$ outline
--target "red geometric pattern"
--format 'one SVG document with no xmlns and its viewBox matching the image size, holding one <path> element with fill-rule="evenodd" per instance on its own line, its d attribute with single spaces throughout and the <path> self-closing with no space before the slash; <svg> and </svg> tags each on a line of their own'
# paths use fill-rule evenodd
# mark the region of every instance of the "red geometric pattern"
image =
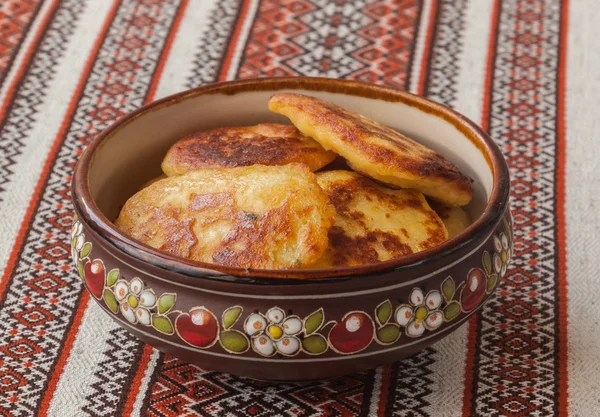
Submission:
<svg viewBox="0 0 600 417">
<path fill-rule="evenodd" d="M 499 309 L 499 311 L 512 320 L 518 322 L 532 318 L 534 315 L 539 313 L 538 309 L 534 306 L 524 301 L 519 299 L 515 299 L 503 305 Z"/>
<path fill-rule="evenodd" d="M 509 417 L 519 417 L 533 415 L 532 413 L 539 410 L 540 407 L 530 402 L 519 396 L 510 396 L 504 398 L 501 400 L 494 403 L 494 407 L 501 415 Z"/>
<path fill-rule="evenodd" d="M 11 343 L 0 348 L 0 352 L 14 359 L 23 359 L 31 356 L 41 352 L 42 348 L 31 340 L 25 338 L 21 338 L 12 342 Z"/>
<path fill-rule="evenodd" d="M 19 388 L 24 386 L 27 382 L 25 378 L 19 373 L 13 370 L 8 370 L 0 372 L 0 393 L 7 394 L 17 390 Z"/>
<path fill-rule="evenodd" d="M 69 231 L 72 223 L 72 215 L 71 215 L 67 213 L 62 213 L 62 214 L 49 218 L 49 222 L 55 227 L 65 232 Z"/>
<path fill-rule="evenodd" d="M 43 246 L 36 251 L 41 256 L 46 260 L 51 261 L 56 261 L 67 260 L 70 254 L 70 248 L 67 243 L 63 242 L 52 242 Z"/>
<path fill-rule="evenodd" d="M 45 295 L 56 292 L 61 288 L 65 287 L 67 284 L 62 278 L 50 272 L 46 272 L 26 282 L 26 285 L 32 290 L 36 292 L 41 295 Z"/>
<path fill-rule="evenodd" d="M 55 319 L 55 316 L 53 314 L 39 306 L 36 306 L 19 312 L 14 314 L 13 317 L 22 325 L 28 328 L 33 328 L 41 326 L 47 323 L 47 322 Z"/>
<path fill-rule="evenodd" d="M 3 0 L 0 4 L 0 86 L 9 68 L 11 62 L 19 48 L 20 44 L 27 32 L 38 11 L 39 7 L 42 2 L 41 0 Z"/>
<path fill-rule="evenodd" d="M 152 391 L 146 417 L 162 417 L 218 415 L 237 415 L 241 414 L 250 416 L 293 415 L 302 416 L 317 415 L 340 416 L 353 416 L 364 413 L 364 397 L 370 387 L 365 385 L 365 380 L 370 380 L 373 376 L 364 374 L 356 374 L 322 382 L 317 382 L 304 385 L 266 383 L 203 370 L 195 366 L 165 355 Z"/>
<path fill-rule="evenodd" d="M 334 3 L 322 0 L 262 0 L 236 77 L 243 78 L 302 75 L 336 77 L 384 84 L 406 90 L 416 29 L 422 4 L 417 0 L 378 1 Z"/>
<path fill-rule="evenodd" d="M 556 415 L 558 391 L 547 387 L 558 387 L 557 326 L 557 262 L 554 181 L 556 167 L 558 56 L 561 15 L 557 12 L 560 2 L 552 0 L 508 0 L 502 2 L 498 20 L 498 31 L 489 117 L 489 132 L 505 152 L 512 179 L 512 205 L 514 217 L 514 264 L 507 274 L 502 291 L 486 305 L 479 316 L 473 386 L 465 388 L 472 392 L 473 403 L 469 405 L 472 413 L 478 415 L 500 415 L 510 417 L 533 415 Z"/>
</svg>

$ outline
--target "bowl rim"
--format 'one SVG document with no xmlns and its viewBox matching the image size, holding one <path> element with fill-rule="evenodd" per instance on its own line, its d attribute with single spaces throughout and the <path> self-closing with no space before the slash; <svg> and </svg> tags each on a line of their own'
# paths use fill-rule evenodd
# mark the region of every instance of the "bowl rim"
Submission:
<svg viewBox="0 0 600 417">
<path fill-rule="evenodd" d="M 447 256 L 451 256 L 466 247 L 470 247 L 482 236 L 487 236 L 500 221 L 508 205 L 510 186 L 508 166 L 499 148 L 483 129 L 466 117 L 444 105 L 410 93 L 384 86 L 356 81 L 318 77 L 271 77 L 220 82 L 201 86 L 171 95 L 145 105 L 121 117 L 95 137 L 83 152 L 75 167 L 72 182 L 73 204 L 81 219 L 101 237 L 119 250 L 125 247 L 127 253 L 143 262 L 150 257 L 153 265 L 169 270 L 174 270 L 190 277 L 201 279 L 217 279 L 224 276 L 239 278 L 235 283 L 244 282 L 253 283 L 252 278 L 280 278 L 267 280 L 266 284 L 284 285 L 291 282 L 315 283 L 339 282 L 339 276 L 349 278 L 415 266 Z M 484 211 L 467 229 L 438 246 L 421 252 L 382 262 L 357 266 L 322 269 L 292 270 L 274 270 L 232 267 L 189 260 L 160 251 L 125 235 L 101 212 L 91 195 L 89 176 L 96 152 L 119 130 L 140 117 L 158 109 L 199 95 L 222 94 L 231 95 L 256 91 L 299 90 L 297 89 L 343 94 L 405 104 L 443 119 L 451 124 L 467 137 L 483 154 L 493 174 L 493 187 Z"/>
</svg>

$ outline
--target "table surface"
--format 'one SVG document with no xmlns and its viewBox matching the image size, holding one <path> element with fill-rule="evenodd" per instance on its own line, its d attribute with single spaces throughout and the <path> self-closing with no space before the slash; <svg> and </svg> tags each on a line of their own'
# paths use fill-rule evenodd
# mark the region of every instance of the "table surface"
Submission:
<svg viewBox="0 0 600 417">
<path fill-rule="evenodd" d="M 0 359 L 0 416 L 272 416 L 276 415 L 331 416 L 369 415 L 378 416 L 600 416 L 600 303 L 593 294 L 600 289 L 600 276 L 593 266 L 600 256 L 597 236 L 600 176 L 597 134 L 600 129 L 600 44 L 595 40 L 600 10 L 595 0 L 373 0 L 348 1 L 308 0 L 0 0 Z M 85 292 L 69 261 L 68 232 L 72 218 L 70 183 L 73 166 L 88 142 L 116 118 L 162 96 L 203 84 L 232 79 L 284 75 L 316 75 L 373 82 L 421 94 L 461 111 L 488 130 L 506 156 L 512 175 L 512 206 L 515 222 L 515 261 L 499 293 L 466 325 L 436 345 L 407 360 L 361 374 L 300 386 L 259 383 L 203 370 L 163 354 L 142 343 L 110 321 Z"/>
</svg>

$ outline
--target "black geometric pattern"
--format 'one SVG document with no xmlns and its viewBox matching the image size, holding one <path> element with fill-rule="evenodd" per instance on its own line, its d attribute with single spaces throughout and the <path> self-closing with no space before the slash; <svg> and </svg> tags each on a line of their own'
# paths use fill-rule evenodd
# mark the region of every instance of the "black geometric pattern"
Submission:
<svg viewBox="0 0 600 417">
<path fill-rule="evenodd" d="M 441 0 L 438 6 L 436 25 L 434 33 L 433 46 L 429 58 L 429 74 L 427 78 L 423 93 L 426 97 L 454 108 L 457 100 L 457 86 L 459 70 L 459 64 L 464 53 L 463 46 L 465 23 L 465 11 L 467 7 L 468 0 Z"/>
<path fill-rule="evenodd" d="M 434 363 L 433 355 L 435 350 L 428 348 L 415 355 L 392 365 L 392 380 L 390 385 L 388 403 L 392 416 L 428 416 L 426 409 L 429 404 L 427 398 L 431 393 L 433 382 L 431 379 L 432 371 L 429 367 Z"/>
<path fill-rule="evenodd" d="M 98 371 L 94 373 L 95 381 L 90 386 L 91 391 L 85 397 L 85 403 L 81 409 L 80 415 L 88 415 L 96 417 L 121 415 L 123 411 L 129 390 L 123 387 L 131 387 L 131 383 L 135 375 L 135 365 L 139 362 L 143 347 L 139 340 L 119 326 L 108 332 L 106 342 L 108 347 L 103 353 L 103 359 L 97 362 Z"/>
<path fill-rule="evenodd" d="M 185 88 L 193 88 L 218 81 L 219 76 L 224 57 L 224 55 L 231 37 L 242 2 L 235 0 L 219 0 L 216 4 L 215 8 L 210 11 L 209 24 L 204 32 L 200 33 L 196 43 L 198 47 L 192 67 L 192 73 L 188 78 Z"/>
</svg>

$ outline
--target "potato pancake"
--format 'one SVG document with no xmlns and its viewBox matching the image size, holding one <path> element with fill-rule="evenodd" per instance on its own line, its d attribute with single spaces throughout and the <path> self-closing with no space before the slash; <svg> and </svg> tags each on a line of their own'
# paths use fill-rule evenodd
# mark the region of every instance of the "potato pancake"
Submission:
<svg viewBox="0 0 600 417">
<path fill-rule="evenodd" d="M 286 165 L 292 163 L 302 163 L 308 166 L 311 171 L 316 171 L 336 159 L 336 154 L 330 151 L 326 151 L 318 142 L 300 132 L 293 126 L 265 123 L 254 126 L 218 128 L 194 133 L 186 136 L 174 144 L 167 153 L 161 166 L 164 173 L 168 175 L 179 175 L 194 169 L 247 166 L 256 164 L 269 165 Z"/>
<path fill-rule="evenodd" d="M 273 112 L 287 116 L 299 130 L 319 142 L 325 149 L 332 150 L 346 159 L 351 168 L 384 183 L 404 188 L 414 189 L 426 195 L 448 204 L 460 206 L 468 204 L 472 197 L 472 181 L 460 172 L 458 168 L 441 155 L 394 130 L 380 124 L 359 114 L 316 98 L 295 93 L 279 93 L 272 96 L 269 101 L 269 109 Z"/>
<path fill-rule="evenodd" d="M 354 172 L 339 170 L 317 173 L 318 183 L 325 190 L 337 212 L 335 223 L 329 232 L 329 245 L 324 254 L 310 269 L 352 266 L 381 262 L 418 252 L 439 245 L 447 239 L 447 233 L 443 223 L 438 216 L 429 206 L 423 195 L 419 191 L 405 189 L 399 190 L 390 189 Z"/>
<path fill-rule="evenodd" d="M 453 206 L 449 206 L 445 204 L 431 200 L 429 202 L 432 209 L 436 212 L 443 222 L 448 232 L 448 238 L 451 239 L 467 228 L 471 223 L 470 217 L 467 211 L 460 207 Z"/>
<path fill-rule="evenodd" d="M 328 243 L 328 232 L 335 220 L 335 211 L 326 194 L 319 186 L 315 176 L 304 164 L 290 164 L 283 166 L 271 166 L 255 165 L 248 167 L 201 169 L 159 180 L 134 195 L 127 201 L 115 223 L 124 233 L 152 247 L 183 258 L 235 267 L 266 269 L 281 269 L 300 268 L 315 262 L 323 253 Z"/>
</svg>

